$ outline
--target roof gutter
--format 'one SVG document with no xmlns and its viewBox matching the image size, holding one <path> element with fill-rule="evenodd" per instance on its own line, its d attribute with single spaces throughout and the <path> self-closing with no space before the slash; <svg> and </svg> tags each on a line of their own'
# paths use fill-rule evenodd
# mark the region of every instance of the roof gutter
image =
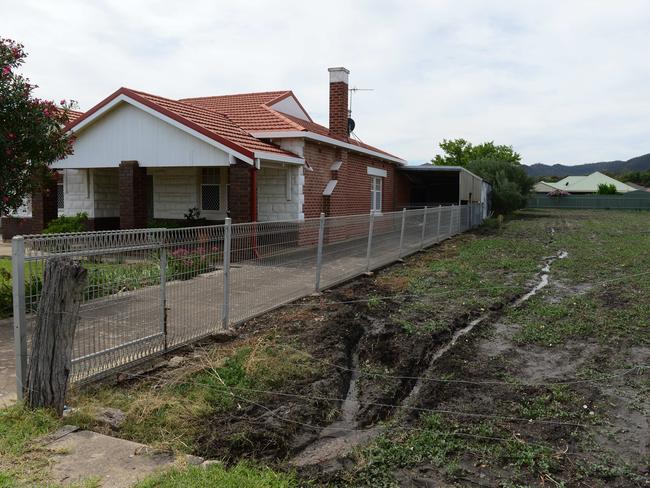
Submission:
<svg viewBox="0 0 650 488">
<path fill-rule="evenodd" d="M 250 133 L 254 138 L 263 139 L 286 138 L 304 138 L 321 142 L 344 148 L 353 151 L 368 155 L 402 165 L 408 164 L 405 160 L 379 152 L 368 149 L 362 147 L 308 131 L 254 131 Z"/>
</svg>

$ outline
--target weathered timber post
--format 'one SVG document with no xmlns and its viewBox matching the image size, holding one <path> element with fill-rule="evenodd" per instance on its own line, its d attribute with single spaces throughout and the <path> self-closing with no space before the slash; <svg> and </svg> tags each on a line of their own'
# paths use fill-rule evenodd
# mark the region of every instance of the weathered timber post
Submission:
<svg viewBox="0 0 650 488">
<path fill-rule="evenodd" d="M 87 280 L 87 270 L 70 259 L 61 257 L 49 259 L 45 265 L 42 291 L 37 313 L 29 367 L 26 396 L 29 407 L 34 408 L 42 407 L 51 408 L 60 416 L 63 412 L 66 392 L 71 366 L 74 338 L 82 296 Z"/>
</svg>

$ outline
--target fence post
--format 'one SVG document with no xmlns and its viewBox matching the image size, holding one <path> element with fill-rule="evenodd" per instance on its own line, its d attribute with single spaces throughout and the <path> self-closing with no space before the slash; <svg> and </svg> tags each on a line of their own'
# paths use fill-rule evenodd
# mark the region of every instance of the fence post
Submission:
<svg viewBox="0 0 650 488">
<path fill-rule="evenodd" d="M 160 309 L 161 333 L 163 334 L 164 344 L 164 350 L 168 350 L 167 331 L 167 318 L 166 295 L 166 283 L 167 257 L 166 248 L 162 238 L 161 240 L 160 255 Z"/>
<path fill-rule="evenodd" d="M 439 205 L 438 210 L 438 214 L 437 227 L 436 236 L 437 242 L 441 242 L 442 238 L 440 234 L 441 228 L 442 206 L 442 205 Z"/>
<path fill-rule="evenodd" d="M 452 237 L 453 227 L 452 229 L 456 206 L 453 206 L 449 207 L 449 224 L 448 237 Z"/>
<path fill-rule="evenodd" d="M 371 212 L 369 218 L 369 231 L 367 245 L 366 269 L 366 273 L 370 273 L 371 253 L 372 244 L 372 240 L 374 225 L 374 212 Z"/>
<path fill-rule="evenodd" d="M 403 208 L 402 214 L 401 227 L 400 235 L 399 248 L 398 258 L 400 259 L 402 258 L 403 244 L 404 236 L 405 232 L 406 214 L 406 208 Z"/>
<path fill-rule="evenodd" d="M 26 322 L 25 286 L 24 275 L 25 251 L 24 237 L 20 236 L 15 236 L 12 240 L 12 272 L 13 294 L 13 312 L 15 356 L 16 394 L 19 401 L 24 400 L 24 392 L 27 376 L 27 345 Z"/>
<path fill-rule="evenodd" d="M 322 259 L 324 236 L 325 218 L 325 214 L 321 212 L 319 223 L 319 230 L 318 243 L 316 265 L 315 290 L 317 294 L 320 290 L 320 283 L 321 275 Z"/>
<path fill-rule="evenodd" d="M 422 230 L 421 235 L 420 250 L 422 250 L 424 246 L 425 232 L 426 227 L 427 213 L 428 208 L 426 205 L 423 210 Z"/>
<path fill-rule="evenodd" d="M 223 329 L 228 329 L 229 325 L 229 301 L 230 295 L 229 291 L 230 283 L 230 269 L 231 247 L 232 228 L 231 227 L 231 218 L 225 218 L 224 233 L 223 269 L 223 295 L 222 318 L 222 325 Z"/>
</svg>

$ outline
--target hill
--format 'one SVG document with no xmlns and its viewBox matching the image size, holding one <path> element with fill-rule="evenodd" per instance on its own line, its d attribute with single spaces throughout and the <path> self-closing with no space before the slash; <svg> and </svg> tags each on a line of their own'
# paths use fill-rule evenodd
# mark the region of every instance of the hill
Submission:
<svg viewBox="0 0 650 488">
<path fill-rule="evenodd" d="M 553 176 L 562 177 L 572 175 L 577 176 L 590 174 L 596 171 L 612 173 L 618 174 L 633 171 L 645 171 L 650 170 L 650 154 L 646 154 L 626 161 L 614 161 L 591 163 L 572 166 L 559 164 L 549 165 L 539 163 L 524 167 L 528 175 L 532 177 L 548 177 Z"/>
</svg>

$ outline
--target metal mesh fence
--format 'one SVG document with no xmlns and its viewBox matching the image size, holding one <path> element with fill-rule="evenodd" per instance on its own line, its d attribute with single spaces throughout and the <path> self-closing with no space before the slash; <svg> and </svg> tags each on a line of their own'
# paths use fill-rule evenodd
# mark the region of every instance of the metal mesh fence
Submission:
<svg viewBox="0 0 650 488">
<path fill-rule="evenodd" d="M 85 381 L 222 330 L 286 303 L 380 267 L 481 223 L 482 207 L 478 205 L 427 208 L 380 214 L 320 218 L 293 221 L 233 224 L 175 229 L 151 229 L 17 237 L 13 241 L 14 311 L 17 375 L 20 393 L 28 366 L 27 360 L 43 284 L 43 271 L 48 260 L 61 256 L 72 258 L 86 268 L 88 276 L 74 342 L 72 382 Z"/>
</svg>

